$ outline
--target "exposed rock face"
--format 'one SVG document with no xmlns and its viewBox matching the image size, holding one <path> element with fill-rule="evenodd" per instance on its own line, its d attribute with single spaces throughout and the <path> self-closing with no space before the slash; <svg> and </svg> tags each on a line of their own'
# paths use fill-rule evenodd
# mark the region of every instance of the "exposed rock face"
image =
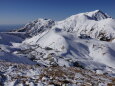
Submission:
<svg viewBox="0 0 115 86">
<path fill-rule="evenodd" d="M 31 22 L 25 25 L 23 28 L 16 30 L 16 32 L 25 32 L 31 36 L 39 34 L 44 32 L 45 31 L 46 31 L 52 28 L 55 24 L 56 23 L 52 20 L 48 19 L 38 19 L 36 20 Z"/>
</svg>

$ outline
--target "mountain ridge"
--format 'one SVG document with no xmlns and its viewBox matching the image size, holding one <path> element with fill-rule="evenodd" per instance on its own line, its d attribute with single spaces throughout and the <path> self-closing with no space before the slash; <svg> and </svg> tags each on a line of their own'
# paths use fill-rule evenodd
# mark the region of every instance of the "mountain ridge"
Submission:
<svg viewBox="0 0 115 86">
<path fill-rule="evenodd" d="M 115 19 L 112 18 L 103 12 L 99 10 L 94 11 L 82 13 L 74 15 L 69 17 L 64 20 L 59 21 L 55 21 L 50 19 L 41 19 L 41 18 L 28 23 L 23 27 L 19 29 L 15 30 L 11 32 L 0 32 L 0 86 L 60 86 L 64 85 L 71 86 L 83 86 L 81 85 L 88 86 L 114 86 L 115 84 Z"/>
<path fill-rule="evenodd" d="M 115 20 L 113 19 L 109 16 L 103 12 L 99 10 L 94 10 L 96 11 L 81 13 L 71 16 L 70 17 L 65 19 L 66 20 L 58 21 L 54 21 L 50 19 L 41 19 L 41 18 L 34 21 L 25 25 L 23 28 L 16 30 L 16 32 L 26 32 L 32 36 L 35 35 L 39 34 L 39 31 L 41 35 L 45 30 L 49 30 L 53 28 L 58 28 L 63 29 L 67 31 L 74 32 L 72 31 L 77 31 L 77 34 L 85 34 L 98 39 L 98 38 L 98 37 L 101 33 L 103 34 L 106 29 L 103 31 L 104 26 L 105 26 L 110 23 L 111 22 Z M 110 39 L 110 35 L 108 38 L 108 36 L 104 39 L 106 40 L 110 40 L 114 38 L 115 37 L 111 38 Z M 112 28 L 114 27 L 115 28 L 113 25 L 111 29 L 111 26 L 107 27 L 109 26 L 105 27 L 106 28 L 110 28 L 112 32 Z M 93 30 L 96 29 L 95 33 L 92 33 L 92 29 Z M 107 23 L 106 25 L 103 22 Z M 108 33 L 106 34 L 110 34 L 112 33 Z M 93 34 L 98 33 L 95 35 Z M 100 29 L 100 30 L 97 29 L 101 28 Z M 99 24 L 101 23 L 102 25 Z M 103 32 L 100 31 L 102 30 Z M 103 38 L 99 38 L 100 39 L 101 39 Z M 90 32 L 89 30 L 90 28 Z M 101 22 L 102 21 L 102 24 Z M 89 34 L 90 33 L 92 34 Z"/>
<path fill-rule="evenodd" d="M 99 10 L 95 10 L 97 11 L 83 13 L 77 14 L 65 19 L 65 20 L 60 21 L 56 21 L 54 25 L 50 28 L 48 30 L 44 30 L 44 32 L 40 33 L 37 34 L 39 35 L 34 35 L 34 36 L 23 41 L 22 44 L 32 45 L 36 45 L 37 44 L 43 48 L 49 47 L 51 48 L 53 53 L 56 53 L 56 55 L 68 58 L 80 59 L 81 62 L 83 58 L 84 59 L 93 59 L 94 61 L 94 63 L 99 61 L 99 63 L 105 64 L 109 66 L 114 67 L 114 56 L 112 53 L 110 54 L 111 51 L 114 51 L 115 50 L 111 48 L 113 47 L 107 47 L 108 46 L 113 46 L 115 45 L 110 43 L 113 42 L 114 42 L 115 34 L 115 20 L 110 17 Z M 66 63 L 62 64 L 68 66 L 69 64 L 73 66 L 73 62 L 72 65 L 71 62 L 69 63 L 67 61 L 63 61 Z M 99 14 L 101 16 L 96 16 L 96 20 L 94 17 L 95 14 Z M 100 53 L 99 56 L 96 56 L 95 53 L 98 52 Z M 92 18 L 89 18 L 86 14 L 92 16 Z M 95 47 L 96 45 L 97 50 L 96 52 Z M 110 52 L 108 54 L 105 54 L 106 52 Z M 99 58 L 97 57 L 103 57 L 103 59 Z M 89 43 L 85 42 L 86 39 Z M 112 50 L 110 51 L 109 50 L 110 48 Z M 57 63 L 58 62 L 55 62 L 59 65 L 61 65 Z M 86 61 L 86 65 L 88 64 Z M 55 52 L 58 51 L 59 53 Z M 102 44 L 103 46 L 100 45 Z M 101 51 L 100 49 L 101 46 Z M 79 51 L 81 50 L 82 52 Z M 90 67 L 91 63 L 89 66 Z M 105 45 L 106 47 L 104 47 Z M 104 55 L 102 54 L 104 53 Z M 46 58 L 45 56 L 44 58 Z M 82 61 L 81 63 L 83 63 Z M 85 17 L 84 15 L 85 14 Z M 77 47 L 74 47 L 75 46 Z M 69 56 L 71 57 L 68 57 Z"/>
</svg>

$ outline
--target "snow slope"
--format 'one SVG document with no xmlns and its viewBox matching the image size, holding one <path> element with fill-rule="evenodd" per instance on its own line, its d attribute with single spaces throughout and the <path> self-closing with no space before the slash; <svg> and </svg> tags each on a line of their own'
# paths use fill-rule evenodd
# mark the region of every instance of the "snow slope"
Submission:
<svg viewBox="0 0 115 86">
<path fill-rule="evenodd" d="M 30 38 L 28 38 L 25 40 L 23 42 L 20 46 L 25 45 L 31 46 L 32 45 L 36 45 L 38 44 L 41 48 L 45 49 L 41 52 L 47 54 L 43 56 L 43 58 L 47 58 L 47 57 L 50 53 L 54 53 L 57 55 L 55 56 L 50 56 L 55 58 L 55 63 L 62 66 L 63 65 L 70 66 L 75 65 L 75 62 L 77 62 L 84 66 L 86 68 L 96 70 L 100 70 L 112 72 L 114 73 L 115 64 L 114 66 L 115 60 L 115 56 L 113 52 L 115 52 L 114 45 L 115 44 L 110 41 L 113 41 L 115 37 L 115 20 L 106 14 L 99 10 L 97 10 L 95 11 L 77 14 L 70 17 L 64 20 L 60 21 L 56 21 L 54 26 L 53 26 L 47 31 L 42 32 L 40 35 L 37 35 Z M 49 51 L 45 51 L 46 46 L 47 47 L 53 49 Z M 42 59 L 43 64 L 49 64 L 47 61 Z M 39 47 L 36 51 L 40 51 Z M 35 59 L 39 57 L 35 55 Z M 40 62 L 40 60 L 36 60 L 39 62 Z M 61 56 L 62 58 L 59 57 Z"/>
<path fill-rule="evenodd" d="M 91 85 L 100 86 L 105 86 L 109 85 L 114 86 L 114 81 L 115 73 L 115 20 L 105 13 L 99 10 L 94 11 L 82 13 L 74 15 L 64 20 L 60 21 L 54 21 L 50 19 L 38 19 L 27 24 L 23 27 L 12 32 L 2 33 L 0 33 L 0 85 L 5 86 L 22 86 L 26 85 L 33 86 L 50 86 L 61 85 L 74 86 L 78 85 L 79 86 L 84 85 L 93 86 Z M 109 75 L 110 77 L 107 76 Z"/>
<path fill-rule="evenodd" d="M 16 63 L 31 64 L 35 64 L 37 63 L 33 62 L 27 58 L 23 56 L 19 56 L 18 54 L 18 56 L 12 53 L 15 52 L 13 51 L 20 50 L 19 48 L 15 48 L 13 47 L 13 43 L 21 43 L 24 39 L 18 36 L 18 34 L 16 35 L 11 35 L 7 33 L 0 33 L 0 61 L 12 62 Z"/>
<path fill-rule="evenodd" d="M 20 37 L 16 36 L 7 34 L 8 33 L 0 33 L 0 44 L 8 45 L 11 46 L 13 42 L 16 43 L 20 43 L 24 40 Z"/>
<path fill-rule="evenodd" d="M 115 25 L 114 27 L 115 23 L 115 20 L 110 17 L 102 12 L 98 10 L 95 11 L 91 12 L 82 13 L 75 15 L 72 16 L 64 20 L 57 22 L 58 23 L 54 26 L 57 28 L 61 28 L 66 31 L 69 32 L 74 32 L 78 35 L 83 34 L 85 34 L 93 38 L 101 39 L 103 37 L 103 33 L 106 38 L 107 36 L 107 39 L 110 39 L 115 37 L 114 33 Z"/>
</svg>

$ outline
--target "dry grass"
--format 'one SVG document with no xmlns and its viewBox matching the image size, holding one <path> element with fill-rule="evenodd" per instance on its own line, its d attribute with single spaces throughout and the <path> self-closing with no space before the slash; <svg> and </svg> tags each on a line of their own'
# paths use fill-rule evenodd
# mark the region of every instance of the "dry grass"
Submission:
<svg viewBox="0 0 115 86">
<path fill-rule="evenodd" d="M 112 78 L 112 82 L 110 84 L 109 82 L 107 86 L 115 86 L 115 78 Z"/>
<path fill-rule="evenodd" d="M 115 86 L 115 84 L 111 83 L 108 83 L 107 86 Z"/>
<path fill-rule="evenodd" d="M 101 76 L 97 74 L 96 74 L 93 72 L 88 70 L 80 69 L 82 68 L 70 67 L 47 67 L 49 68 L 44 68 L 42 73 L 40 74 L 39 79 L 40 80 L 42 80 L 43 77 L 47 77 L 49 79 L 48 83 L 49 81 L 49 84 L 53 84 L 57 86 L 61 86 L 63 84 L 67 84 L 71 83 L 71 84 L 73 83 L 77 85 L 78 84 L 77 79 L 78 81 L 80 80 L 84 82 L 85 83 L 81 83 L 81 86 L 83 85 L 84 86 L 92 86 L 93 82 L 96 81 L 95 84 L 97 83 L 97 84 L 101 82 L 104 83 L 102 82 L 106 82 L 99 77 L 104 77 L 105 79 L 105 75 L 101 75 Z M 78 73 L 82 75 L 84 76 L 82 77 L 80 77 L 78 78 L 74 76 Z M 88 72 L 92 75 L 87 74 Z M 112 86 L 114 86 L 113 83 Z M 106 78 L 108 78 L 107 76 Z M 99 78 L 96 78 L 97 77 Z M 113 81 L 114 83 L 114 80 Z"/>
<path fill-rule="evenodd" d="M 58 66 L 52 67 L 46 67 L 32 66 L 20 64 L 14 64 L 16 63 L 12 64 L 7 62 L 8 63 L 2 64 L 5 62 L 0 62 L 0 65 L 10 67 L 8 66 L 12 66 L 14 69 L 14 71 L 13 72 L 17 75 L 13 75 L 13 76 L 9 74 L 9 78 L 10 76 L 12 81 L 19 80 L 19 83 L 22 83 L 26 86 L 28 85 L 25 85 L 26 82 L 30 81 L 34 83 L 38 83 L 40 81 L 44 83 L 47 83 L 49 85 L 61 86 L 65 84 L 66 85 L 70 84 L 74 84 L 78 85 L 80 83 L 80 85 L 78 86 L 93 86 L 93 84 L 104 83 L 104 82 L 108 83 L 108 86 L 115 86 L 115 78 L 108 77 L 105 75 L 99 75 L 94 72 L 93 72 L 89 70 L 84 69 L 76 67 L 62 67 Z M 35 76 L 34 74 L 35 78 L 26 76 L 27 75 L 18 75 L 18 73 L 22 72 L 26 73 L 23 71 L 31 70 L 29 69 L 36 70 L 36 69 L 41 72 L 40 73 L 36 75 Z M 110 82 L 103 81 L 106 79 L 110 80 Z M 81 80 L 83 82 L 80 82 Z M 81 75 L 80 77 L 78 76 Z"/>
</svg>

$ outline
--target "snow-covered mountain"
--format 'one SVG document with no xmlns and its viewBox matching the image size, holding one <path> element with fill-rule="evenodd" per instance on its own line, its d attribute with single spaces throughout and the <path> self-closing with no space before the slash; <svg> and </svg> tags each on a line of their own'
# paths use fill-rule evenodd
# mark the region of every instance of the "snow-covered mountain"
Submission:
<svg viewBox="0 0 115 86">
<path fill-rule="evenodd" d="M 57 25 L 54 27 L 61 28 L 66 31 L 69 32 L 73 32 L 77 34 L 77 35 L 84 34 L 85 34 L 91 37 L 91 38 L 95 38 L 104 40 L 108 40 L 113 38 L 115 37 L 114 34 L 115 25 L 114 27 L 115 21 L 115 20 L 111 18 L 111 17 L 104 13 L 99 10 L 95 10 L 97 11 L 90 12 L 82 13 L 75 15 L 72 16 L 64 20 L 57 22 Z"/>
<path fill-rule="evenodd" d="M 83 69 L 83 71 L 88 70 L 92 71 L 98 74 L 103 74 L 108 75 L 112 77 L 115 77 L 115 19 L 114 19 L 105 13 L 99 10 L 96 10 L 96 11 L 81 13 L 71 16 L 61 21 L 54 21 L 50 19 L 38 19 L 27 24 L 23 27 L 12 32 L 6 33 L 0 33 L 0 61 L 11 62 L 18 64 L 20 63 L 28 65 L 38 65 L 41 67 L 63 67 L 62 69 L 67 70 L 65 67 L 79 67 Z M 30 67 L 34 70 L 28 70 L 30 69 L 24 70 L 28 73 L 26 74 L 27 78 L 29 72 L 33 72 L 35 73 L 31 76 L 35 78 L 34 74 L 38 74 L 39 75 L 37 71 L 42 69 L 38 68 L 35 70 L 35 67 Z M 104 84 L 100 85 L 96 83 L 95 86 L 103 86 L 103 85 Z M 107 81 L 104 86 L 107 86 L 107 84 L 109 81 L 108 79 Z M 44 79 L 47 79 L 44 83 L 48 81 L 48 77 Z M 37 86 L 41 86 L 43 85 L 39 85 Z M 93 73 L 88 74 L 89 75 Z"/>
<path fill-rule="evenodd" d="M 110 40 L 114 39 L 115 35 L 114 34 L 114 30 L 115 26 L 114 25 L 115 19 L 112 18 L 108 15 L 99 10 L 94 11 L 90 12 L 89 12 L 77 14 L 70 17 L 64 20 L 60 21 L 54 21 L 50 19 L 38 19 L 25 25 L 23 28 L 16 30 L 18 32 L 25 32 L 32 36 L 34 35 L 41 34 L 45 31 L 53 28 L 56 29 L 54 28 L 59 28 L 65 31 L 75 33 L 79 36 L 79 35 L 84 34 L 91 37 L 92 38 L 101 39 L 99 40 L 108 41 L 112 41 Z"/>
<path fill-rule="evenodd" d="M 60 21 L 56 21 L 52 28 L 48 29 L 48 31 L 46 30 L 40 34 L 32 37 L 32 38 L 27 39 L 24 41 L 23 41 L 22 45 L 24 44 L 34 45 L 38 44 L 40 47 L 44 48 L 49 47 L 53 49 L 52 51 L 56 53 L 59 57 L 60 56 L 71 59 L 74 61 L 80 60 L 80 62 L 85 61 L 86 65 L 88 61 L 94 61 L 93 63 L 97 62 L 107 65 L 107 66 L 115 68 L 114 64 L 115 60 L 114 55 L 112 52 L 114 52 L 114 47 L 113 49 L 114 43 L 115 33 L 114 28 L 115 30 L 115 20 L 111 18 L 111 17 L 99 10 L 95 10 L 97 11 L 82 13 L 75 15 L 72 16 L 64 20 Z M 89 68 L 92 64 L 88 65 Z M 96 65 L 94 64 L 94 66 L 98 66 Z M 58 53 L 55 52 L 58 51 Z M 72 59 L 74 58 L 75 60 Z M 99 41 L 100 40 L 102 41 Z"/>
<path fill-rule="evenodd" d="M 38 19 L 27 24 L 22 28 L 15 31 L 18 32 L 26 32 L 26 34 L 29 34 L 31 36 L 39 34 L 45 31 L 46 30 L 51 29 L 49 28 L 53 28 L 51 27 L 55 25 L 55 22 L 53 20 L 49 19 L 45 19 L 39 18 L 41 19 Z"/>
</svg>

